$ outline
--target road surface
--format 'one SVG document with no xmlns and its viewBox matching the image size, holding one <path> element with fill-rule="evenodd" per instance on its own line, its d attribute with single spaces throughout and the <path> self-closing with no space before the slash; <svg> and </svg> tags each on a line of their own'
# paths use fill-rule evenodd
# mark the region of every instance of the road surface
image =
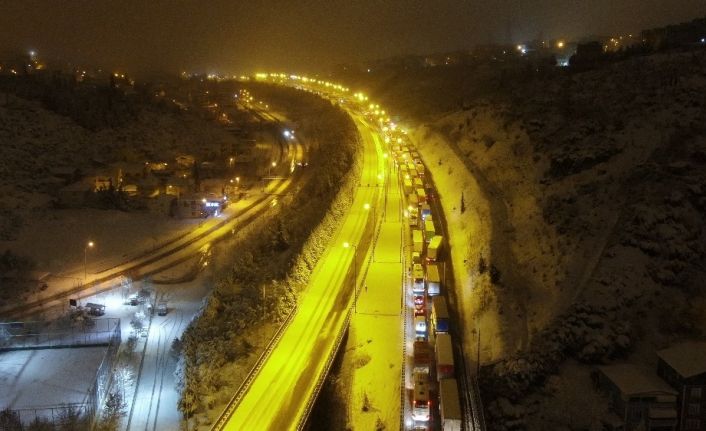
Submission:
<svg viewBox="0 0 706 431">
<path fill-rule="evenodd" d="M 375 208 L 379 207 L 383 181 L 377 176 L 384 171 L 381 141 L 377 132 L 358 116 L 352 115 L 362 137 L 363 147 L 363 164 L 360 182 L 351 207 L 340 228 L 314 269 L 306 294 L 302 297 L 297 313 L 283 333 L 278 343 L 265 361 L 256 377 L 241 398 L 230 404 L 214 428 L 230 430 L 279 430 L 296 429 L 306 418 L 311 401 L 318 389 L 317 383 L 322 381 L 329 359 L 344 328 L 353 302 L 353 291 L 352 280 L 346 277 L 355 257 L 360 262 L 367 253 L 363 246 L 357 247 L 371 218 L 381 215 L 381 211 L 365 210 L 365 203 Z M 359 281 L 364 277 L 364 271 L 357 271 Z M 342 245 L 346 242 L 353 246 L 346 248 Z"/>
</svg>

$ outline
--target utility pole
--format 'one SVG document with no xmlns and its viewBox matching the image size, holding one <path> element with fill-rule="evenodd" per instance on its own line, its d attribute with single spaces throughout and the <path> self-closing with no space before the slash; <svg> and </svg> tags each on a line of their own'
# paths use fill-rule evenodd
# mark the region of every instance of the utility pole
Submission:
<svg viewBox="0 0 706 431">
<path fill-rule="evenodd" d="M 94 245 L 93 241 L 88 241 L 84 248 L 84 275 L 83 282 L 84 286 L 86 284 L 87 274 L 87 252 L 88 248 L 92 248 Z"/>
</svg>

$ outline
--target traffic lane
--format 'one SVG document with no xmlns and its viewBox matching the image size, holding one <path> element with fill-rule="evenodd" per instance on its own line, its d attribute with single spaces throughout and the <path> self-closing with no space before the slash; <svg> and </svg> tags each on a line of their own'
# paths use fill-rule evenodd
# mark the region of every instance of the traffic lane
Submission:
<svg viewBox="0 0 706 431">
<path fill-rule="evenodd" d="M 292 323 L 283 336 L 272 355 L 263 368 L 261 374 L 272 372 L 265 369 L 270 362 L 282 364 L 275 372 L 281 372 L 284 362 L 279 359 L 281 352 L 300 352 L 300 339 L 306 339 L 305 335 L 319 332 L 324 320 L 326 308 L 330 308 L 331 304 L 321 301 L 331 297 L 331 293 L 345 292 L 349 296 L 352 290 L 342 288 L 350 261 L 354 255 L 343 248 L 341 237 L 352 238 L 355 242 L 361 238 L 367 219 L 370 215 L 368 211 L 361 210 L 353 217 L 347 217 L 334 245 L 333 250 L 322 265 L 317 266 L 311 279 L 311 286 L 306 294 L 298 312 Z M 248 394 L 243 399 L 238 407 L 237 411 L 246 410 L 256 407 L 266 400 L 259 400 L 251 407 L 247 407 L 247 403 L 256 396 Z M 358 204 L 362 209 L 362 202 L 368 199 L 375 191 L 365 189 L 358 192 L 354 204 Z M 307 313 L 318 318 L 304 322 L 304 329 L 300 330 L 302 318 Z M 253 394 L 259 390 L 255 385 L 261 385 L 259 375 L 250 390 Z M 341 255 L 347 255 L 347 259 L 343 261 L 343 266 L 337 269 L 330 267 L 332 261 L 336 266 L 341 264 Z M 308 359 L 307 355 L 299 354 L 298 359 Z M 269 387 L 272 383 L 271 379 L 264 379 L 269 382 L 263 386 Z M 298 369 L 289 361 L 290 369 Z M 306 307 L 313 302 L 316 304 L 312 307 Z M 311 309 L 318 310 L 311 314 Z M 335 279 L 331 279 L 331 275 L 335 275 Z M 331 287 L 339 285 L 338 289 Z M 291 344 L 288 340 L 294 340 Z"/>
<path fill-rule="evenodd" d="M 281 361 L 279 368 L 275 366 L 271 367 L 276 371 L 280 371 L 286 362 L 291 374 L 301 375 L 298 371 L 303 367 L 302 362 L 311 358 L 314 344 L 309 345 L 307 349 L 302 349 L 301 340 L 306 338 L 306 334 L 314 333 L 322 327 L 322 319 L 328 318 L 329 314 L 324 310 L 328 307 L 322 307 L 317 303 L 318 313 L 314 314 L 315 318 L 307 320 L 302 324 L 306 329 L 306 333 L 292 331 L 292 335 L 288 335 L 292 326 L 303 320 L 296 317 L 281 339 L 272 356 L 268 359 L 260 373 L 266 373 L 271 372 L 265 369 L 272 359 L 273 363 L 278 360 L 280 356 L 286 356 L 291 361 Z M 264 394 L 272 395 L 271 385 L 259 384 L 265 389 L 261 390 L 255 387 L 259 383 L 254 383 L 228 422 L 227 429 L 245 429 L 238 414 L 241 410 L 249 412 L 247 420 L 253 420 L 254 429 L 259 429 L 265 424 L 275 422 L 282 424 L 286 423 L 291 425 L 292 421 L 291 415 L 279 420 L 271 414 L 274 400 L 280 407 L 284 405 L 282 397 L 272 400 L 263 399 Z M 346 220 L 337 238 L 342 235 L 354 239 L 354 244 L 358 244 L 363 234 L 367 219 L 371 216 L 369 211 L 359 213 L 356 217 L 347 216 Z M 333 284 L 330 280 L 325 280 L 324 286 L 320 288 L 330 292 L 324 296 L 326 297 L 345 295 L 344 297 L 352 298 L 350 289 L 340 288 L 348 271 L 340 271 Z M 371 164 L 376 161 L 376 151 L 372 149 L 369 140 L 364 150 L 363 177 L 366 173 L 377 178 L 377 174 L 371 171 Z M 353 203 L 354 207 L 370 201 L 370 199 L 378 190 L 358 189 Z M 338 241 L 328 247 L 341 253 L 342 242 Z M 325 350 L 329 352 L 336 337 L 328 337 L 328 343 L 323 343 L 322 346 L 328 344 Z M 339 313 L 339 319 L 332 319 L 337 321 L 337 327 L 341 327 L 345 318 L 345 313 Z M 310 371 L 314 369 L 316 377 L 320 374 L 325 364 L 320 363 L 318 367 L 312 367 Z M 316 289 L 310 289 L 305 296 L 302 306 L 306 309 L 307 296 L 315 294 Z M 287 388 L 291 388 L 291 378 L 288 385 L 274 393 L 288 393 Z M 263 405 L 270 409 L 261 408 L 259 413 L 252 409 Z M 299 409 L 302 413 L 307 403 L 300 403 Z M 280 384 L 284 383 L 285 379 L 277 379 L 273 383 Z M 345 223 L 353 223 L 354 228 L 347 227 Z M 318 285 L 312 275 L 312 285 Z M 297 399 L 306 401 L 309 397 L 301 397 Z M 331 290 L 331 286 L 338 286 L 338 289 Z M 291 354 L 286 352 L 294 352 L 294 359 Z M 267 382 L 273 382 L 271 376 Z M 326 262 L 331 261 L 327 255 Z M 257 377 L 256 382 L 260 381 L 260 376 Z M 291 408 L 291 402 L 286 404 Z M 303 312 L 300 308 L 298 315 Z M 315 297 L 310 300 L 315 302 Z M 333 309 L 329 306 L 329 312 Z M 295 360 L 293 365 L 291 359 Z M 287 377 L 281 375 L 277 377 Z M 282 418 L 280 413 L 278 417 Z M 268 404 L 263 404 L 268 401 Z"/>
<path fill-rule="evenodd" d="M 354 254 L 343 248 L 340 237 L 349 235 L 359 240 L 367 220 L 370 215 L 368 211 L 359 211 L 356 217 L 348 217 L 338 236 L 339 241 L 325 262 L 312 277 L 310 290 L 306 293 L 297 315 L 261 371 L 256 381 L 241 402 L 233 416 L 234 428 L 250 426 L 248 422 L 255 424 L 267 422 L 268 417 L 263 414 L 270 414 L 271 410 L 261 409 L 260 413 L 252 409 L 260 405 L 268 405 L 272 408 L 275 400 L 271 399 L 273 389 L 277 387 L 276 393 L 282 392 L 289 393 L 293 378 L 300 375 L 300 370 L 305 369 L 304 361 L 310 358 L 314 347 L 313 341 L 310 345 L 302 344 L 302 340 L 309 340 L 312 333 L 320 333 L 328 321 L 330 327 L 332 321 L 325 310 L 332 309 L 332 303 L 338 296 L 351 297 L 352 290 L 345 288 L 347 269 L 351 264 Z M 239 423 L 237 414 L 241 411 L 249 411 L 253 421 Z M 358 193 L 356 202 L 360 204 L 375 191 L 365 190 Z M 284 418 L 288 423 L 293 418 L 285 414 Z M 303 319 L 307 314 L 314 317 L 313 319 Z M 287 378 L 286 372 L 290 372 L 290 379 Z M 342 325 L 341 320 L 334 325 Z M 315 370 L 309 366 L 310 372 Z M 276 404 L 282 405 L 282 400 Z M 331 262 L 335 264 L 332 269 Z"/>
<path fill-rule="evenodd" d="M 320 285 L 315 293 L 308 295 L 297 314 L 311 317 L 307 319 L 295 318 L 280 341 L 248 392 L 243 398 L 226 429 L 240 430 L 245 429 L 276 429 L 271 427 L 283 422 L 288 423 L 292 422 L 293 416 L 291 398 L 291 394 L 297 394 L 298 399 L 307 399 L 304 392 L 292 392 L 291 389 L 306 376 L 306 381 L 311 384 L 312 376 L 316 370 L 308 364 L 308 360 L 314 358 L 313 353 L 317 344 L 328 344 L 318 334 L 327 325 L 337 325 L 341 323 L 330 319 L 330 313 L 325 310 L 332 310 L 332 304 L 337 298 Z M 337 268 L 328 268 L 325 272 L 332 277 L 321 280 L 321 284 L 338 283 L 344 281 L 345 273 L 342 269 L 351 263 L 342 249 L 329 258 L 329 262 L 335 261 Z M 334 291 L 340 296 L 344 291 Z"/>
</svg>

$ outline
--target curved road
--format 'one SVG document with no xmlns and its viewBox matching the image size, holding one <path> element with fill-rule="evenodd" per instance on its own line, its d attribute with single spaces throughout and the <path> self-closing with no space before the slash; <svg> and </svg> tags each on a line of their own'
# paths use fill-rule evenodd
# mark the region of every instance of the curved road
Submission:
<svg viewBox="0 0 706 431">
<path fill-rule="evenodd" d="M 297 429 L 306 419 L 311 400 L 315 396 L 327 370 L 328 362 L 343 330 L 353 303 L 353 287 L 347 275 L 355 257 L 360 262 L 366 254 L 366 250 L 357 247 L 372 216 L 382 212 L 366 210 L 364 204 L 379 207 L 383 181 L 377 176 L 384 171 L 384 161 L 382 155 L 382 143 L 377 133 L 359 116 L 351 114 L 362 137 L 363 145 L 363 165 L 361 177 L 352 206 L 324 254 L 315 267 L 307 290 L 300 303 L 296 314 L 246 392 L 235 405 L 229 405 L 213 429 L 240 430 L 278 430 Z M 351 243 L 355 247 L 343 248 L 343 242 Z M 365 271 L 357 271 L 359 280 Z"/>
</svg>

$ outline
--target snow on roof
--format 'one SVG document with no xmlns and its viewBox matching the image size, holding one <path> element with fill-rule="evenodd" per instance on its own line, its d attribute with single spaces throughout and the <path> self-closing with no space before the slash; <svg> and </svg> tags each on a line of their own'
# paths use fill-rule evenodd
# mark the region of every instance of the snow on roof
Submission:
<svg viewBox="0 0 706 431">
<path fill-rule="evenodd" d="M 706 342 L 689 341 L 677 344 L 657 352 L 658 356 L 683 377 L 687 378 L 706 373 Z"/>
<path fill-rule="evenodd" d="M 624 396 L 630 396 L 653 393 L 664 393 L 676 395 L 678 393 L 655 375 L 645 373 L 635 366 L 631 364 L 613 364 L 615 365 L 599 366 L 598 368 L 604 375 L 616 385 Z"/>
</svg>

